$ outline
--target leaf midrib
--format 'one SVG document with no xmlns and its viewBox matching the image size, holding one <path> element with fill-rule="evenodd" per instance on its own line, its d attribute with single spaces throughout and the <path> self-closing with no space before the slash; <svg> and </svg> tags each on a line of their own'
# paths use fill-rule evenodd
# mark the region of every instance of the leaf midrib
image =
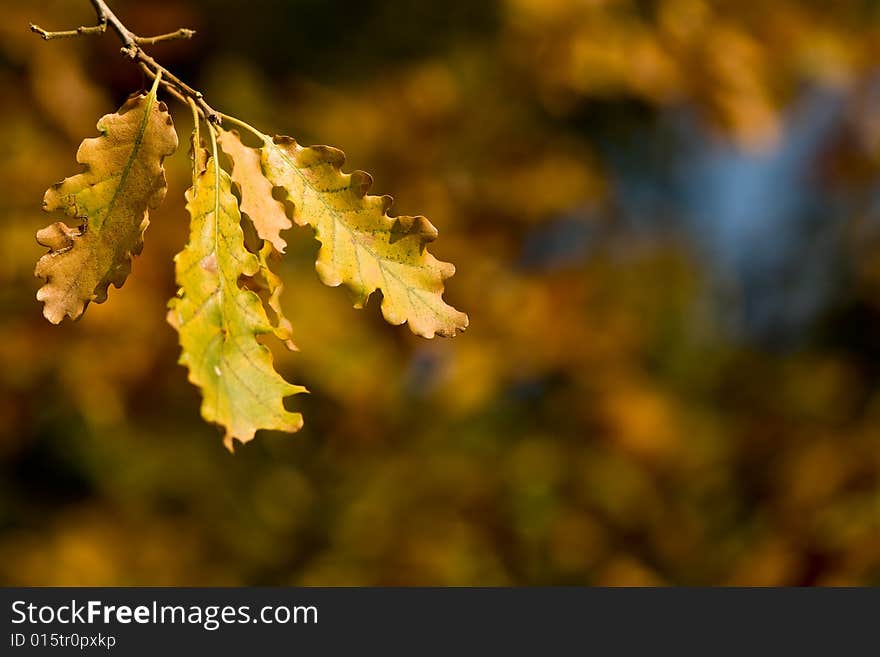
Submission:
<svg viewBox="0 0 880 657">
<path fill-rule="evenodd" d="M 386 259 L 381 257 L 373 250 L 368 247 L 357 236 L 353 228 L 349 227 L 339 216 L 340 212 L 328 204 L 322 197 L 323 192 L 315 187 L 283 150 L 276 145 L 268 136 L 264 141 L 267 146 L 275 149 L 290 169 L 292 169 L 301 180 L 304 186 L 312 190 L 315 196 L 326 209 L 328 214 L 333 218 L 334 229 L 337 224 L 348 232 L 354 243 L 372 256 L 375 260 L 384 278 L 386 273 L 399 282 L 407 292 L 407 296 L 412 299 L 412 292 L 430 293 L 416 286 L 411 285 L 385 265 Z M 419 302 L 438 318 L 443 316 L 427 302 L 417 296 Z M 358 272 L 363 281 L 363 275 L 358 258 Z M 335 243 L 335 229 L 333 239 Z M 415 266 L 398 263 L 407 266 Z"/>
<path fill-rule="evenodd" d="M 119 183 L 116 188 L 110 202 L 107 207 L 107 218 L 102 224 L 102 229 L 109 223 L 117 202 L 121 195 L 121 191 L 125 184 L 141 149 L 149 122 L 150 114 L 154 103 L 156 99 L 156 93 L 151 91 L 146 98 L 147 100 L 143 117 L 129 158 L 120 176 Z"/>
</svg>

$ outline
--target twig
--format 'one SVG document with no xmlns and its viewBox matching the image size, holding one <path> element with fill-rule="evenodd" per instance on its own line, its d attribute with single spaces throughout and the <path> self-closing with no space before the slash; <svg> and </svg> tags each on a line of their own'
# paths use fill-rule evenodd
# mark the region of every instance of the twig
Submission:
<svg viewBox="0 0 880 657">
<path fill-rule="evenodd" d="M 118 37 L 122 43 L 121 53 L 129 59 L 137 63 L 142 70 L 153 79 L 160 78 L 160 84 L 173 96 L 185 104 L 191 99 L 196 105 L 203 118 L 211 124 L 219 125 L 222 119 L 220 114 L 212 109 L 204 99 L 202 94 L 188 85 L 160 64 L 142 49 L 141 45 L 149 45 L 177 39 L 190 39 L 196 31 L 186 28 L 181 28 L 176 31 L 152 37 L 141 37 L 130 31 L 111 10 L 104 0 L 90 0 L 98 19 L 98 25 L 91 27 L 80 27 L 74 30 L 50 32 L 31 23 L 30 29 L 44 39 L 66 38 L 106 32 L 108 26 Z"/>
<path fill-rule="evenodd" d="M 173 86 L 169 84 L 164 80 L 161 80 L 161 84 L 167 93 L 186 106 L 192 99 L 186 97 Z M 159 75 L 143 63 L 140 66 L 141 70 L 151 79 L 155 80 Z"/>
<path fill-rule="evenodd" d="M 142 37 L 136 36 L 134 37 L 135 41 L 138 45 L 153 45 L 161 42 L 175 40 L 186 40 L 190 39 L 195 35 L 196 31 L 188 28 L 181 28 L 173 32 L 151 37 Z"/>
<path fill-rule="evenodd" d="M 39 35 L 45 40 L 49 40 L 63 38 L 69 38 L 87 35 L 102 34 L 106 32 L 107 26 L 107 22 L 102 22 L 94 26 L 81 26 L 72 30 L 50 32 L 33 23 L 29 25 L 31 31 Z"/>
</svg>

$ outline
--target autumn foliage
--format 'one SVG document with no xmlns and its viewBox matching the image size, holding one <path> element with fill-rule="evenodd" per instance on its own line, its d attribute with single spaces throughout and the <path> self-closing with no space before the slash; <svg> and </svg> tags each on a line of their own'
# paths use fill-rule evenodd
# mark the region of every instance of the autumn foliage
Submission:
<svg viewBox="0 0 880 657">
<path fill-rule="evenodd" d="M 163 160 L 174 152 L 178 142 L 167 107 L 157 99 L 160 86 L 191 107 L 194 127 L 192 144 L 193 180 L 187 198 L 191 222 L 189 245 L 175 257 L 178 294 L 169 304 L 168 321 L 179 332 L 182 349 L 180 362 L 189 368 L 189 380 L 203 391 L 202 416 L 225 429 L 224 445 L 232 452 L 235 440 L 250 442 L 259 428 L 295 432 L 302 427 L 302 415 L 285 410 L 284 398 L 307 389 L 287 382 L 273 369 L 271 352 L 257 337 L 272 332 L 293 349 L 291 322 L 284 316 L 279 299 L 283 286 L 268 264 L 272 252 L 282 254 L 286 245 L 279 231 L 292 225 L 285 215 L 286 203 L 299 225 L 311 226 L 322 245 L 315 265 L 321 278 L 330 287 L 345 283 L 354 295 L 355 307 L 362 308 L 374 292 L 381 291 L 383 316 L 393 325 L 408 323 L 413 332 L 431 339 L 436 335 L 451 337 L 468 326 L 468 317 L 442 301 L 443 281 L 453 275 L 455 268 L 432 257 L 424 247 L 438 236 L 436 228 L 424 217 L 388 217 L 392 197 L 367 196 L 373 180 L 365 171 L 343 174 L 344 152 L 327 146 L 301 147 L 290 137 L 269 137 L 239 119 L 215 113 L 195 91 L 143 52 L 142 45 L 177 38 L 191 38 L 194 32 L 186 28 L 158 37 L 140 38 L 128 30 L 104 2 L 94 2 L 100 24 L 77 31 L 51 32 L 32 24 L 30 29 L 48 41 L 112 29 L 123 43 L 123 51 L 155 79 L 149 92 L 129 99 L 117 114 L 105 116 L 97 125 L 102 136 L 83 142 L 77 159 L 87 170 L 50 188 L 42 204 L 46 211 L 60 210 L 80 223 L 75 229 L 59 221 L 37 232 L 37 241 L 51 250 L 38 261 L 34 275 L 47 279 L 36 298 L 44 302 L 44 316 L 55 325 L 65 317 L 78 320 L 90 302 L 106 302 L 108 285 L 122 286 L 131 270 L 131 259 L 142 251 L 149 210 L 157 208 L 167 193 Z M 243 210 L 263 243 L 247 250 L 238 199 L 232 192 L 233 178 L 220 166 L 218 142 L 232 162 Z M 238 135 L 217 127 L 223 119 L 254 134 L 263 142 L 257 150 L 243 146 Z M 273 327 L 258 293 L 241 286 L 241 281 L 259 278 L 270 295 L 266 303 L 276 317 Z M 199 127 L 204 119 L 210 138 L 210 151 L 203 144 Z M 284 191 L 276 201 L 273 189 Z"/>
<path fill-rule="evenodd" d="M 98 116 L 135 117 L 115 109 L 145 102 L 154 81 L 122 57 L 112 34 L 46 43 L 26 30 L 29 21 L 60 30 L 94 20 L 86 2 L 0 2 L 0 150 L 4 231 L 0 250 L 0 581 L 12 584 L 880 584 L 880 240 L 876 188 L 880 157 L 876 71 L 880 26 L 876 2 L 637 0 L 414 3 L 370 0 L 353 11 L 331 2 L 110 2 L 129 27 L 147 35 L 192 26 L 196 38 L 145 47 L 222 110 L 261 132 L 223 121 L 214 152 L 204 120 L 191 158 L 192 112 L 159 86 L 155 111 L 165 102 L 181 145 L 163 161 L 168 190 L 161 208 L 148 207 L 150 225 L 122 289 L 112 285 L 125 269 L 104 277 L 110 297 L 75 321 L 52 325 L 41 317 L 32 265 L 50 249 L 85 248 L 74 214 L 39 212 L 44 192 L 53 181 L 89 174 L 73 162 L 79 144 L 115 139 L 94 130 Z M 189 313 L 220 284 L 247 305 L 234 327 L 246 341 L 271 350 L 273 399 L 304 386 L 256 425 L 304 424 L 296 434 L 265 430 L 231 456 L 218 445 L 231 412 L 215 383 L 242 369 L 238 360 L 209 353 L 222 375 L 196 361 L 206 341 L 195 335 L 183 368 L 177 364 L 187 333 L 217 332 L 219 313 L 175 332 L 165 317 Z M 334 226 L 359 234 L 351 209 L 363 207 L 386 231 L 368 249 L 379 256 L 396 245 L 421 263 L 415 284 L 435 311 L 430 328 L 392 287 L 386 297 L 379 264 L 351 268 L 325 250 Z M 203 266 L 182 274 L 186 261 L 212 262 L 206 198 L 221 195 L 226 232 L 242 231 L 233 271 Z M 297 213 L 314 198 L 295 166 L 309 162 L 341 192 L 326 211 Z M 470 327 L 455 339 L 424 340 L 406 326 L 441 333 L 462 323 L 434 292 L 441 283 L 445 303 L 469 312 Z M 344 147 L 348 165 L 333 151 L 307 152 L 300 143 Z M 373 190 L 351 170 L 358 166 L 375 175 Z M 379 283 L 363 310 L 351 311 Z M 386 220 L 384 192 L 395 194 Z M 59 230 L 33 235 L 60 220 Z"/>
</svg>

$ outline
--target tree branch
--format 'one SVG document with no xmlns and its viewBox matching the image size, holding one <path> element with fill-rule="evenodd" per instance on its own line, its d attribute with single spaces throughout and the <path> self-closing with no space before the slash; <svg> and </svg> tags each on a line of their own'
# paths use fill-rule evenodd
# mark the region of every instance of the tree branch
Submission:
<svg viewBox="0 0 880 657">
<path fill-rule="evenodd" d="M 135 41 L 138 45 L 153 45 L 161 42 L 175 40 L 187 40 L 192 38 L 196 34 L 195 30 L 185 28 L 181 28 L 173 32 L 151 37 L 142 37 L 136 36 L 134 37 Z"/>
<path fill-rule="evenodd" d="M 81 26 L 72 30 L 50 32 L 33 23 L 29 25 L 31 31 L 39 35 L 45 40 L 49 40 L 63 38 L 69 38 L 87 35 L 98 34 L 102 34 L 106 32 L 107 24 L 104 22 L 94 26 Z"/>
<path fill-rule="evenodd" d="M 118 37 L 122 43 L 121 53 L 129 59 L 138 63 L 141 69 L 152 78 L 160 77 L 160 84 L 173 96 L 186 104 L 188 98 L 194 102 L 203 118 L 208 122 L 219 125 L 222 119 L 220 114 L 212 109 L 205 101 L 202 94 L 188 85 L 161 65 L 141 48 L 142 45 L 150 45 L 172 40 L 192 38 L 196 31 L 186 28 L 181 28 L 173 32 L 151 37 L 141 37 L 130 31 L 120 20 L 103 0 L 90 0 L 98 19 L 98 25 L 91 27 L 80 27 L 73 30 L 50 32 L 33 24 L 29 25 L 31 30 L 46 40 L 104 33 L 108 26 Z"/>
</svg>

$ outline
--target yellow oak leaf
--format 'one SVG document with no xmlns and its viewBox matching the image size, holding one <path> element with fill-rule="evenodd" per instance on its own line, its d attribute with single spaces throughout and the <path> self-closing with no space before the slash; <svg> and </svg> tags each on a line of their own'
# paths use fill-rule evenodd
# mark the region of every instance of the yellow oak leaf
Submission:
<svg viewBox="0 0 880 657">
<path fill-rule="evenodd" d="M 259 151 L 244 145 L 235 131 L 221 131 L 218 141 L 222 149 L 230 158 L 233 164 L 231 175 L 233 181 L 239 188 L 241 199 L 241 209 L 251 220 L 260 238 L 271 243 L 279 253 L 284 253 L 286 242 L 280 235 L 280 231 L 291 228 L 292 224 L 282 204 L 272 197 L 273 186 L 263 175 Z"/>
<path fill-rule="evenodd" d="M 81 316 L 89 302 L 101 303 L 106 300 L 110 283 L 120 288 L 130 272 L 132 256 L 140 253 L 143 247 L 143 234 L 149 222 L 147 210 L 158 207 L 165 195 L 166 187 L 163 160 L 177 149 L 178 139 L 165 104 L 157 100 L 158 79 L 149 93 L 131 97 L 116 113 L 104 116 L 98 123 L 99 137 L 84 140 L 78 150 L 77 161 L 87 167 L 84 171 L 53 186 L 45 194 L 43 207 L 47 212 L 58 211 L 81 222 L 75 229 L 59 221 L 38 231 L 37 241 L 51 250 L 38 260 L 34 275 L 47 280 L 37 293 L 37 299 L 44 302 L 43 316 L 56 325 L 66 316 L 75 319 Z"/>
<path fill-rule="evenodd" d="M 324 146 L 302 147 L 291 138 L 262 136 L 261 159 L 263 172 L 271 185 L 283 188 L 294 207 L 294 220 L 298 225 L 311 225 L 321 245 L 316 263 L 317 272 L 325 285 L 336 286 L 345 283 L 353 292 L 356 307 L 363 307 L 372 293 L 379 289 L 383 296 L 381 308 L 386 321 L 395 325 L 407 323 L 415 334 L 430 338 L 435 335 L 452 336 L 467 328 L 468 317 L 443 301 L 444 281 L 456 271 L 452 264 L 440 261 L 426 251 L 426 244 L 437 238 L 437 229 L 423 216 L 388 217 L 392 197 L 367 195 L 373 179 L 366 172 L 358 171 L 348 174 L 340 171 L 345 159 L 342 151 Z"/>
<path fill-rule="evenodd" d="M 295 432 L 302 426 L 302 415 L 284 409 L 284 397 L 307 391 L 302 387 L 288 383 L 274 369 L 270 350 L 256 339 L 259 335 L 276 333 L 257 294 L 239 286 L 242 277 L 253 277 L 262 272 L 260 258 L 245 248 L 238 203 L 231 191 L 231 178 L 217 164 L 214 157 L 209 157 L 204 170 L 196 172 L 192 186 L 187 192 L 187 208 L 191 217 L 190 242 L 175 258 L 176 280 L 181 289 L 169 305 L 169 321 L 179 333 L 182 352 L 179 362 L 189 368 L 189 380 L 200 388 L 203 396 L 201 411 L 204 418 L 225 427 L 224 444 L 231 450 L 236 439 L 243 443 L 250 441 L 258 428 Z"/>
<path fill-rule="evenodd" d="M 291 322 L 284 314 L 280 299 L 284 288 L 282 279 L 272 271 L 269 265 L 269 260 L 279 256 L 270 242 L 265 242 L 259 252 L 260 274 L 264 281 L 268 294 L 267 304 L 276 317 L 273 326 L 275 335 L 281 340 L 290 351 L 299 351 L 292 339 L 293 332 Z"/>
</svg>

